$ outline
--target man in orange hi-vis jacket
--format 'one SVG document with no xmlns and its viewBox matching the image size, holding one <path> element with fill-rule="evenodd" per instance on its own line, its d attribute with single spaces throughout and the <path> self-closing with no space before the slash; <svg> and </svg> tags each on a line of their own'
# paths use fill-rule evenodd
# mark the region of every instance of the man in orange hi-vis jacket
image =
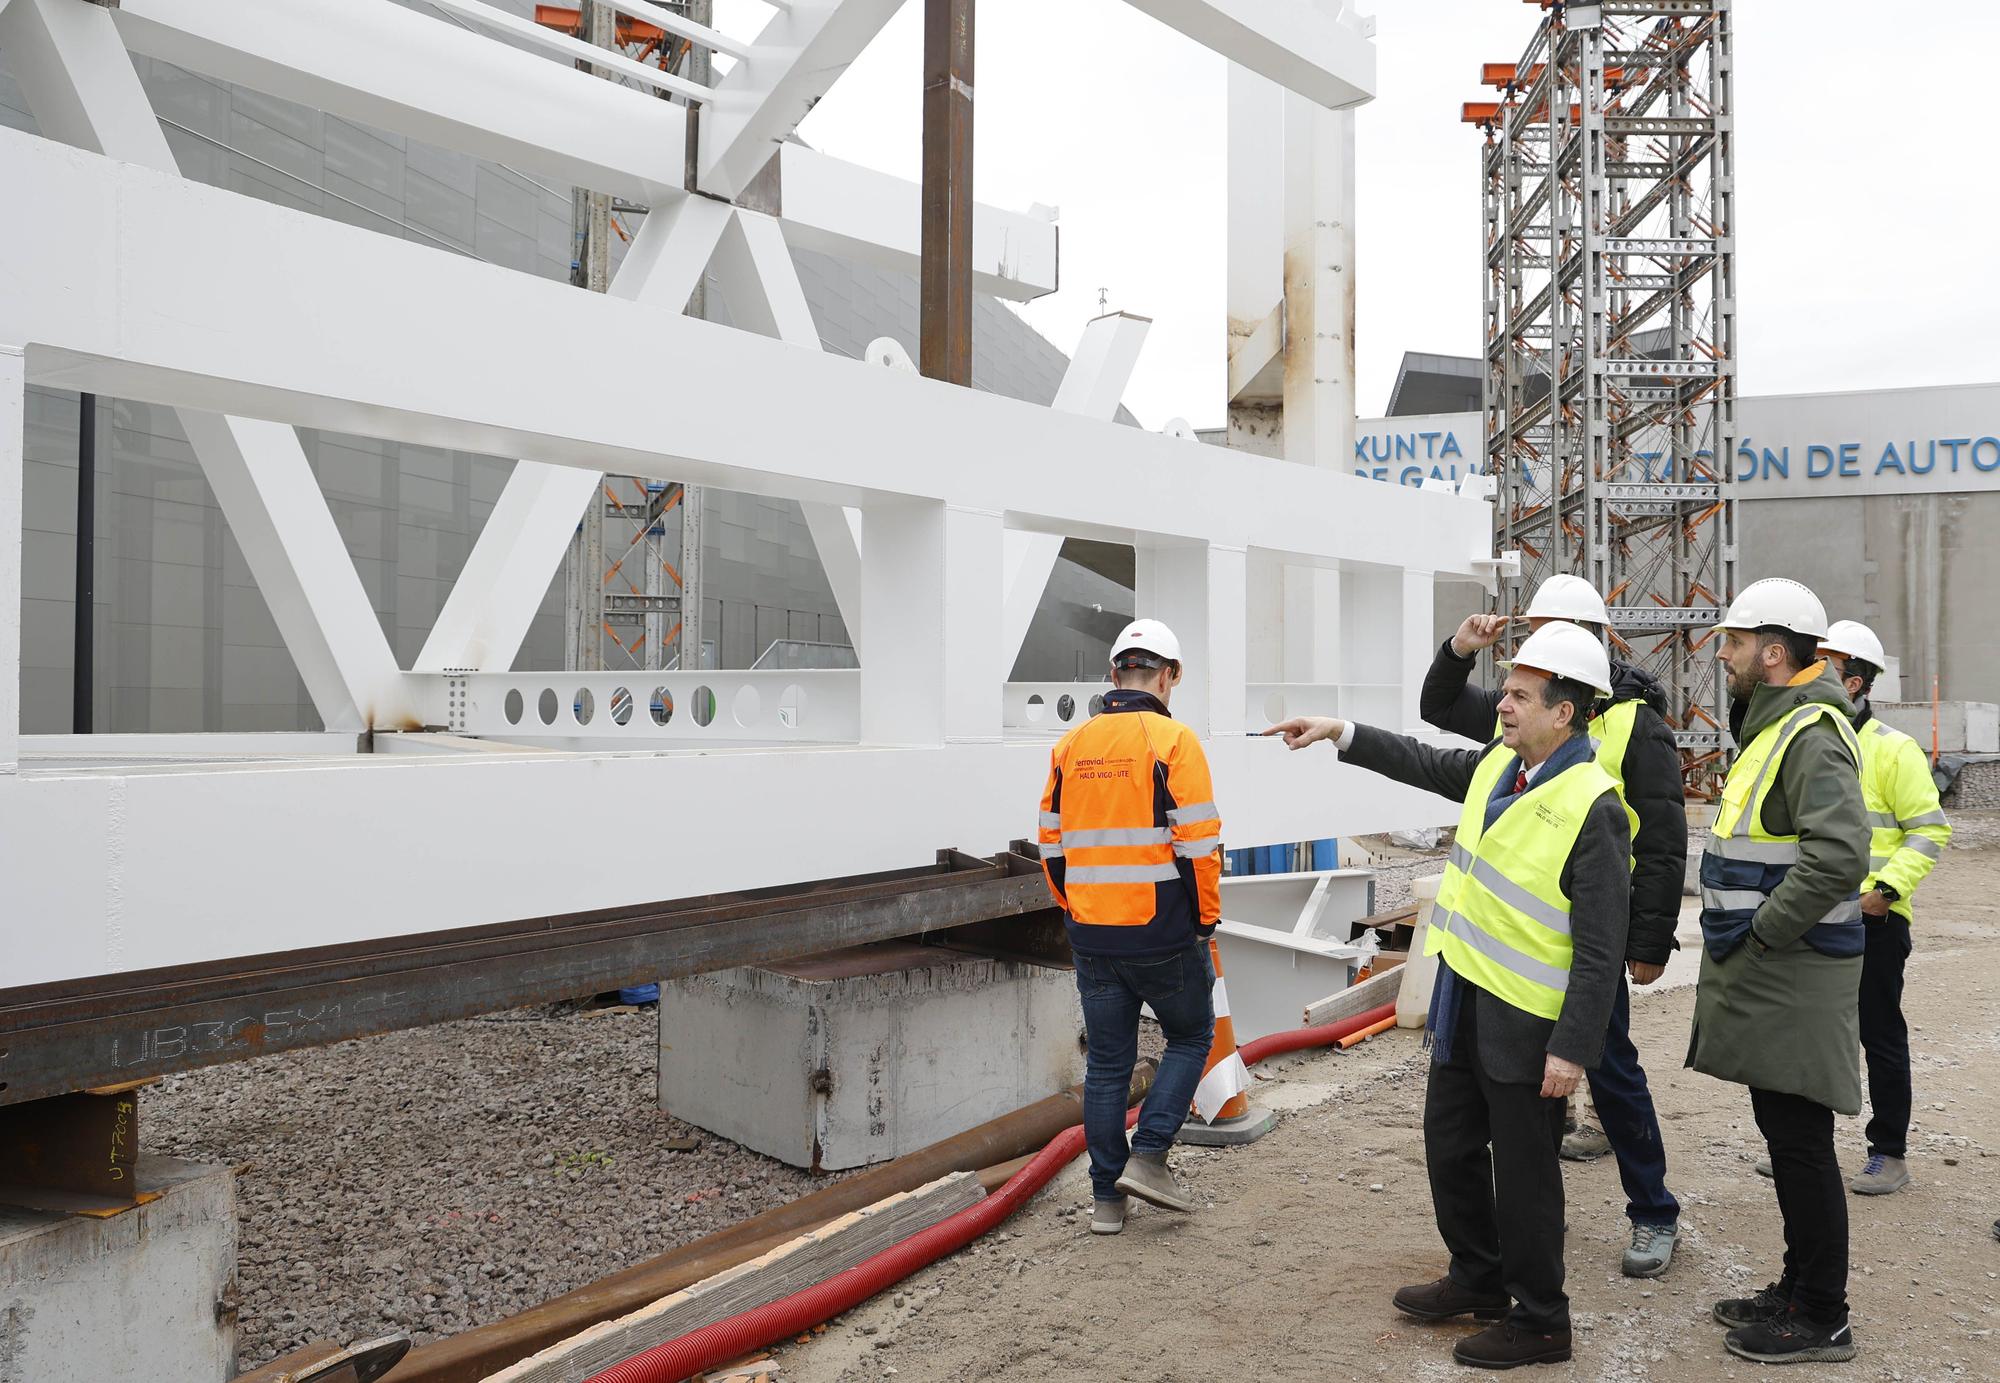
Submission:
<svg viewBox="0 0 2000 1383">
<path fill-rule="evenodd" d="M 1178 639 L 1159 621 L 1141 619 L 1128 626 L 1113 645 L 1111 667 L 1116 688 L 1104 695 L 1102 712 L 1065 736 L 1054 749 L 1040 814 L 1039 847 L 1051 890 L 1066 915 L 1087 1033 L 1084 1119 L 1094 1196 L 1092 1232 L 1112 1235 L 1123 1227 L 1129 1195 L 1181 1212 L 1193 1206 L 1166 1166 L 1166 1154 L 1188 1113 L 1211 1044 L 1213 972 L 1207 946 L 1220 914 L 1221 828 L 1204 751 L 1194 733 L 1168 716 L 1168 702 L 1182 672 Z M 1128 1150 L 1124 1128 L 1142 1004 L 1151 1008 L 1168 1042 Z"/>
</svg>

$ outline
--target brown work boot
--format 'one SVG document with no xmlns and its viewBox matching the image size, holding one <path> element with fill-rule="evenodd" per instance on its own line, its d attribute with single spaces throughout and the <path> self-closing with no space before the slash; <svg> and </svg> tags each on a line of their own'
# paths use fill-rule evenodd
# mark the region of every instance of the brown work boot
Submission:
<svg viewBox="0 0 2000 1383">
<path fill-rule="evenodd" d="M 1507 1369 L 1528 1364 L 1550 1364 L 1568 1361 L 1572 1356 L 1572 1334 L 1567 1326 L 1547 1332 L 1529 1331 L 1510 1322 L 1501 1322 L 1458 1341 L 1453 1348 L 1453 1359 L 1466 1366 L 1489 1369 Z"/>
<path fill-rule="evenodd" d="M 1470 1314 L 1475 1320 L 1496 1321 L 1503 1319 L 1511 1306 L 1511 1299 L 1503 1293 L 1490 1295 L 1474 1292 L 1458 1284 L 1447 1275 L 1431 1283 L 1401 1287 L 1393 1294 L 1392 1303 L 1396 1309 L 1412 1317 L 1427 1321 L 1443 1321 Z"/>
</svg>

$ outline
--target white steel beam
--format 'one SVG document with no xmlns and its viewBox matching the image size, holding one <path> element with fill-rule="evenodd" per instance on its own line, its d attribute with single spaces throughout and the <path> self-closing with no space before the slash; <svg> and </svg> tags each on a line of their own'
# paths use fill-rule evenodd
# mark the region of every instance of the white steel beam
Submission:
<svg viewBox="0 0 2000 1383">
<path fill-rule="evenodd" d="M 288 426 L 181 409 L 178 419 L 327 729 L 406 726 L 411 723 L 400 670 L 295 433 Z M 59 0 L 22 0 L 0 14 L 0 43 L 45 135 L 123 161 L 177 176 L 176 164 L 106 9 Z"/>
<path fill-rule="evenodd" d="M 160 766 L 138 772 L 32 770 L 0 779 L 0 914 L 8 918 L 7 982 L 20 985 L 446 929 L 924 865 L 944 846 L 988 855 L 1031 833 L 1051 740 L 1044 736 L 995 744 L 623 754 L 365 755 L 300 765 Z M 1331 755 L 1289 754 L 1278 742 L 1229 736 L 1206 746 L 1231 841 L 1301 840 L 1450 822 L 1456 806 L 1341 764 Z M 550 860 L 594 859 L 604 847 L 604 822 L 657 819 L 664 798 L 698 804 L 664 833 L 644 870 L 550 868 Z M 863 803 L 866 829 L 841 829 L 833 817 Z M 367 861 L 368 868 L 329 868 L 332 859 Z M 18 919 L 62 919 L 62 925 L 21 925 Z"/>
<path fill-rule="evenodd" d="M 1109 422 L 1114 418 L 1151 325 L 1151 319 L 1114 312 L 1088 322 L 1051 406 L 1081 417 Z M 1005 567 L 1005 601 L 1001 644 L 1003 669 L 1013 668 L 1062 548 L 1062 535 L 1016 531 L 1008 534 Z"/>
<path fill-rule="evenodd" d="M 835 255 L 888 271 L 916 274 L 920 265 L 921 187 L 915 182 L 847 163 L 796 142 L 785 142 L 778 150 L 779 213 L 787 242 L 798 248 Z M 973 289 L 1008 300 L 1025 301 L 1056 290 L 1059 278 L 1058 229 L 1047 217 L 975 204 L 973 222 Z"/>
<path fill-rule="evenodd" d="M 1491 547 L 1484 504 L 1216 449 L 838 358 L 550 282 L 0 130 L 0 263 L 34 266 L 34 272 L 0 275 L 0 330 L 28 344 L 31 379 L 126 397 L 247 413 L 313 426 L 795 498 L 857 504 L 874 494 L 933 499 L 1006 513 L 1010 526 L 1129 542 L 1141 533 L 1259 547 L 1317 563 L 1409 566 L 1411 534 L 1426 534 L 1425 566 L 1467 578 Z M 548 378 L 588 358 L 600 385 L 588 398 L 546 387 Z"/>
<path fill-rule="evenodd" d="M 602 472 L 548 464 L 519 458 L 415 663 L 418 672 L 451 669 L 505 670 L 512 665 L 580 518 L 602 481 Z M 729 206 L 701 197 L 685 197 L 648 217 L 615 274 L 606 295 L 649 305 L 670 313 L 682 313 L 732 215 Z"/>
<path fill-rule="evenodd" d="M 1135 7 L 1217 53 L 1327 108 L 1345 108 L 1370 101 L 1376 93 L 1376 59 L 1373 21 L 1351 15 L 1345 1 L 1313 0 L 1128 0 Z"/>
<path fill-rule="evenodd" d="M 718 82 L 701 116 L 698 185 L 703 191 L 732 198 L 743 192 L 805 116 L 901 6 L 902 0 L 791 0 L 760 32 L 750 54 Z"/>
<path fill-rule="evenodd" d="M 686 108 L 575 70 L 385 0 L 122 0 L 113 20 L 131 51 L 421 141 L 651 205 L 656 199 L 682 194 Z"/>
<path fill-rule="evenodd" d="M 383 0 L 126 0 L 112 15 L 129 49 L 194 71 L 432 144 L 660 209 L 684 198 L 686 108 L 586 74 Z M 920 190 L 917 185 L 790 142 L 781 146 L 782 215 L 791 244 L 914 275 L 919 267 Z M 1041 216 L 978 205 L 974 219 L 975 288 L 1010 300 L 1028 301 L 1057 287 L 1057 228 Z"/>
<path fill-rule="evenodd" d="M 20 720 L 23 553 L 25 409 L 26 366 L 20 346 L 0 344 L 0 778 L 16 772 L 20 745 Z"/>
</svg>

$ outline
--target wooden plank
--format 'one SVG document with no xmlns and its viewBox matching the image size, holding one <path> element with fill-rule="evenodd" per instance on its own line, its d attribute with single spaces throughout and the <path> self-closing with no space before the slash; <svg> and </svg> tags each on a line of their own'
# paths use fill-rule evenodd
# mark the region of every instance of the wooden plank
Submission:
<svg viewBox="0 0 2000 1383">
<path fill-rule="evenodd" d="M 316 1341 L 276 1359 L 246 1374 L 237 1375 L 234 1383 L 291 1383 L 301 1372 L 346 1353 L 344 1347 L 331 1341 Z"/>
<path fill-rule="evenodd" d="M 580 1383 L 604 1368 L 710 1323 L 746 1311 L 830 1278 L 982 1199 L 985 1193 L 975 1173 L 958 1172 L 842 1216 L 813 1231 L 779 1245 L 759 1257 L 722 1272 L 620 1318 L 601 1323 L 487 1377 L 484 1383 Z"/>
<path fill-rule="evenodd" d="M 1307 1005 L 1304 1011 L 1304 1025 L 1310 1027 L 1339 1021 L 1359 1015 L 1397 999 L 1405 968 L 1397 965 L 1329 997 Z"/>
</svg>

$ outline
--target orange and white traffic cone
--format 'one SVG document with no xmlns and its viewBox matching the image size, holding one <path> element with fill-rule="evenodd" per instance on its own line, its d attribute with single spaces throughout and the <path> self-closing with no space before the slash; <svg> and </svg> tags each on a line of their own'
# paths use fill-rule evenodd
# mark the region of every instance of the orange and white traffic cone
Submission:
<svg viewBox="0 0 2000 1383">
<path fill-rule="evenodd" d="M 1255 1141 L 1276 1126 L 1274 1113 L 1253 1107 L 1246 1096 L 1251 1083 L 1249 1072 L 1239 1053 L 1229 1008 L 1219 948 L 1213 937 L 1208 941 L 1215 977 L 1213 992 L 1214 1033 L 1203 1075 L 1193 1097 L 1193 1118 L 1183 1125 L 1178 1141 L 1199 1146 L 1235 1145 Z"/>
</svg>

